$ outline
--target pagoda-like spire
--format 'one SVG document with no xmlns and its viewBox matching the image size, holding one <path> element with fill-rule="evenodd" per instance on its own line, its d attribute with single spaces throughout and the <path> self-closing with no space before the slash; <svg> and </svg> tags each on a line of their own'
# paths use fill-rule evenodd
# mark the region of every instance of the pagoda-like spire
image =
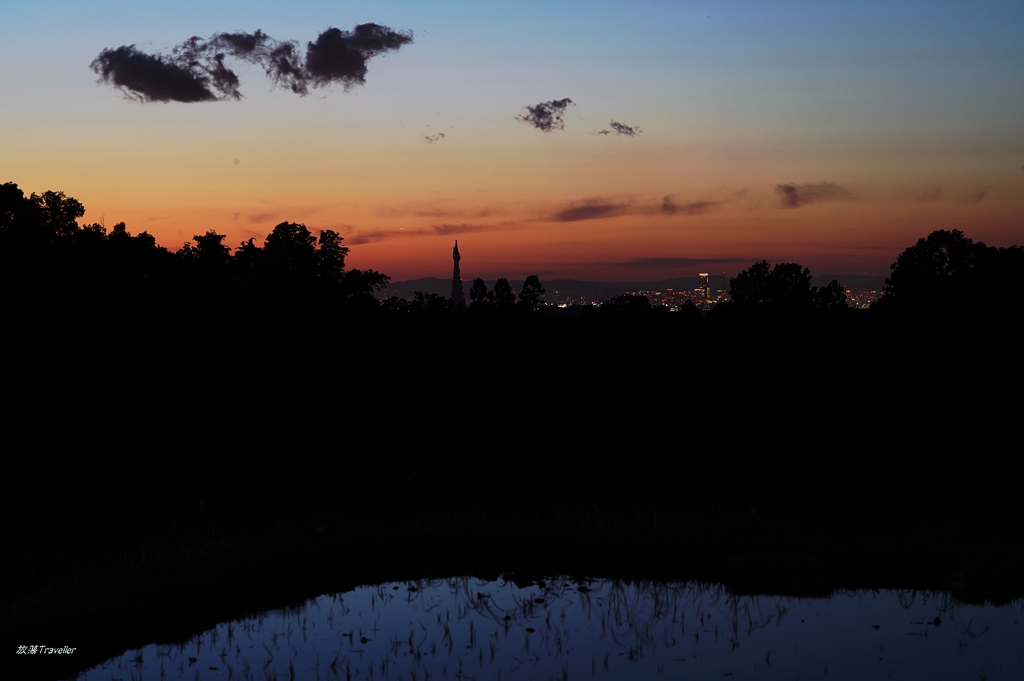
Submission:
<svg viewBox="0 0 1024 681">
<path fill-rule="evenodd" d="M 466 301 L 460 271 L 460 267 L 459 263 L 461 259 L 458 248 L 458 244 L 456 239 L 453 251 L 454 268 L 452 282 L 452 289 L 451 298 L 455 306 L 466 306 Z"/>
</svg>

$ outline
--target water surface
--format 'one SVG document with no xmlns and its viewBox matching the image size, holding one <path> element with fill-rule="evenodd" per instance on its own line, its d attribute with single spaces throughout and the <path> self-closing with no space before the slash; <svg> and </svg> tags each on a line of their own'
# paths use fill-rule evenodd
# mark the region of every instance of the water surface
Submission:
<svg viewBox="0 0 1024 681">
<path fill-rule="evenodd" d="M 181 645 L 153 645 L 127 653 L 79 676 L 83 679 L 409 679 L 631 679 L 662 678 L 709 679 L 1024 679 L 1024 602 L 1002 607 L 957 604 L 947 594 L 915 591 L 861 591 L 836 594 L 826 599 L 734 595 L 715 585 L 688 583 L 654 583 L 554 578 L 530 584 L 462 578 L 374 585 L 313 599 L 301 607 L 222 624 Z"/>
</svg>

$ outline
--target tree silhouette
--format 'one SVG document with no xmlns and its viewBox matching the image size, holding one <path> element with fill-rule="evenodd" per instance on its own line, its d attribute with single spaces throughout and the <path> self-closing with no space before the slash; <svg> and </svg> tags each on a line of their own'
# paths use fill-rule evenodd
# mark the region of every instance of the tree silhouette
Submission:
<svg viewBox="0 0 1024 681">
<path fill-rule="evenodd" d="M 186 243 L 176 254 L 186 266 L 191 266 L 205 277 L 218 277 L 226 275 L 231 261 L 230 249 L 222 243 L 226 235 L 218 234 L 213 230 L 209 230 L 205 235 L 193 235 L 196 246 Z"/>
<path fill-rule="evenodd" d="M 214 230 L 210 230 L 204 235 L 194 235 L 193 239 L 196 243 L 195 252 L 200 261 L 207 263 L 214 268 L 220 268 L 226 265 L 230 259 L 230 249 L 222 243 L 226 235 L 216 233 Z"/>
<path fill-rule="evenodd" d="M 735 278 L 730 279 L 730 299 L 738 305 L 764 305 L 768 303 L 770 295 L 769 290 L 770 286 L 768 280 L 771 273 L 771 264 L 763 260 L 740 272 Z"/>
<path fill-rule="evenodd" d="M 470 298 L 473 306 L 484 306 L 491 302 L 493 298 L 493 294 L 488 291 L 485 281 L 481 278 L 477 278 L 473 280 L 470 290 Z"/>
<path fill-rule="evenodd" d="M 545 292 L 544 288 L 541 284 L 537 275 L 529 275 L 524 282 L 519 297 L 519 304 L 528 309 L 535 309 L 540 306 L 541 298 Z"/>
<path fill-rule="evenodd" d="M 976 244 L 959 230 L 936 230 L 902 252 L 891 266 L 891 275 L 886 279 L 884 292 L 887 297 L 902 298 L 906 300 L 914 300 L 947 294 L 952 279 L 963 275 L 972 269 L 979 253 L 985 250 L 985 244 Z"/>
<path fill-rule="evenodd" d="M 262 257 L 262 249 L 255 244 L 255 239 L 252 238 L 240 244 L 233 257 L 235 268 L 240 274 L 250 274 L 257 268 Z"/>
<path fill-rule="evenodd" d="M 385 287 L 390 280 L 390 276 L 371 270 L 362 270 L 354 269 L 345 272 L 341 281 L 342 285 L 341 292 L 349 296 L 369 296 Z"/>
<path fill-rule="evenodd" d="M 730 279 L 730 296 L 734 304 L 738 307 L 746 309 L 748 313 L 780 315 L 798 315 L 808 309 L 812 302 L 811 277 L 810 270 L 795 263 L 780 263 L 772 267 L 767 261 L 763 260 L 742 271 L 734 278 Z"/>
<path fill-rule="evenodd" d="M 341 244 L 343 237 L 331 230 L 321 230 L 318 241 L 317 257 L 319 270 L 318 274 L 322 281 L 329 284 L 341 284 L 344 274 L 345 258 L 350 250 Z"/>
<path fill-rule="evenodd" d="M 955 316 L 967 310 L 993 317 L 1007 315 L 1010 311 L 1022 309 L 1022 301 L 1017 292 L 1024 269 L 1024 248 L 1016 246 L 1000 248 L 990 247 L 981 242 L 974 242 L 959 230 L 936 230 L 903 251 L 892 265 L 890 275 L 886 280 L 884 295 L 873 308 L 879 310 L 898 310 L 929 315 Z"/>
<path fill-rule="evenodd" d="M 25 213 L 33 210 L 34 206 L 25 199 L 23 191 L 14 182 L 7 182 L 0 186 L 0 231 L 4 231 L 21 221 L 22 217 Z"/>
<path fill-rule="evenodd" d="M 509 282 L 506 278 L 499 278 L 496 282 L 493 291 L 494 304 L 499 308 L 506 308 L 515 305 L 516 296 Z"/>
<path fill-rule="evenodd" d="M 415 291 L 411 307 L 414 312 L 423 313 L 433 316 L 444 315 L 454 308 L 454 305 L 450 299 L 438 294 Z"/>
<path fill-rule="evenodd" d="M 69 236 L 78 230 L 77 218 L 83 217 L 85 211 L 84 207 L 78 200 L 66 196 L 63 192 L 47 191 L 40 195 L 32 194 L 30 199 L 38 208 L 39 213 L 42 219 L 57 236 Z"/>
<path fill-rule="evenodd" d="M 269 276 L 280 284 L 300 285 L 310 283 L 316 276 L 319 265 L 316 250 L 316 239 L 303 224 L 283 222 L 275 226 L 272 232 L 266 238 L 263 250 L 263 261 L 268 270 Z"/>
<path fill-rule="evenodd" d="M 815 306 L 821 309 L 828 311 L 842 309 L 847 307 L 847 299 L 845 289 L 837 280 L 833 279 L 827 286 L 821 287 L 815 287 L 812 291 L 812 299 Z"/>
</svg>

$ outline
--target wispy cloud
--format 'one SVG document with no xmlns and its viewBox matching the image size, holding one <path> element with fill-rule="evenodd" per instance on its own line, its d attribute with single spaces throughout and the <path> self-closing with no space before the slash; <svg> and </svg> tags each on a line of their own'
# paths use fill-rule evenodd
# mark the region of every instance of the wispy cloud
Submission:
<svg viewBox="0 0 1024 681">
<path fill-rule="evenodd" d="M 247 215 L 243 218 L 250 223 L 264 223 L 277 221 L 284 213 L 277 211 L 271 211 L 269 212 L 264 212 Z"/>
<path fill-rule="evenodd" d="M 637 202 L 631 199 L 612 197 L 596 197 L 573 203 L 541 219 L 546 221 L 567 222 L 612 218 L 624 215 L 646 215 L 650 216 L 667 215 L 694 216 L 706 213 L 722 203 L 721 201 L 697 201 L 679 204 L 673 202 L 672 195 L 664 196 L 660 203 L 646 202 Z"/>
<path fill-rule="evenodd" d="M 530 125 L 544 132 L 550 132 L 554 130 L 564 130 L 563 115 L 567 107 L 575 105 L 569 97 L 564 99 L 543 102 L 536 105 L 523 107 L 525 112 L 516 116 L 516 120 Z"/>
<path fill-rule="evenodd" d="M 684 215 L 688 216 L 704 214 L 722 202 L 718 201 L 698 201 L 681 204 L 677 204 L 672 201 L 672 195 L 664 196 L 660 209 L 661 213 L 673 215 Z"/>
<path fill-rule="evenodd" d="M 613 134 L 622 136 L 635 137 L 642 134 L 642 130 L 637 126 L 629 126 L 611 119 L 610 124 L 611 130 L 606 129 L 597 131 L 596 134 L 601 135 L 609 135 Z"/>
<path fill-rule="evenodd" d="M 629 203 L 616 202 L 608 199 L 595 198 L 585 200 L 579 204 L 574 204 L 553 214 L 549 219 L 558 222 L 573 222 L 587 220 L 610 218 L 622 214 L 630 207 Z"/>
<path fill-rule="evenodd" d="M 368 62 L 372 57 L 395 50 L 413 41 L 412 31 L 397 31 L 385 26 L 369 23 L 357 25 L 351 32 L 329 27 L 313 41 L 308 43 L 303 56 L 296 41 L 278 41 L 259 30 L 254 32 L 220 33 L 205 39 L 194 37 L 174 47 L 169 54 L 148 54 L 131 45 L 104 49 L 90 65 L 101 83 L 108 83 L 123 91 L 126 97 L 141 102 L 194 102 L 242 99 L 239 77 L 226 61 L 231 58 L 260 66 L 275 86 L 284 87 L 300 95 L 307 95 L 310 89 L 339 84 L 346 90 L 365 83 Z"/>
<path fill-rule="evenodd" d="M 510 222 L 495 224 L 470 224 L 466 223 L 450 224 L 436 224 L 426 228 L 419 228 L 392 230 L 382 230 L 360 233 L 347 240 L 349 245 L 356 245 L 375 242 L 394 238 L 451 235 L 467 233 L 478 233 L 494 231 L 504 231 L 519 228 L 519 223 Z"/>
<path fill-rule="evenodd" d="M 509 210 L 500 206 L 491 206 L 474 209 L 460 209 L 428 204 L 426 205 L 409 205 L 387 206 L 378 210 L 377 216 L 383 218 L 396 218 L 408 216 L 435 218 L 464 219 L 479 219 L 507 214 Z"/>
<path fill-rule="evenodd" d="M 986 197 L 988 187 L 979 187 L 972 190 L 962 197 L 962 202 L 977 204 L 982 202 Z"/>
<path fill-rule="evenodd" d="M 855 198 L 854 194 L 844 187 L 833 182 L 824 182 L 822 183 L 796 184 L 780 184 L 776 186 L 776 192 L 781 195 L 782 208 L 791 209 L 802 207 L 809 204 L 851 199 Z"/>
</svg>

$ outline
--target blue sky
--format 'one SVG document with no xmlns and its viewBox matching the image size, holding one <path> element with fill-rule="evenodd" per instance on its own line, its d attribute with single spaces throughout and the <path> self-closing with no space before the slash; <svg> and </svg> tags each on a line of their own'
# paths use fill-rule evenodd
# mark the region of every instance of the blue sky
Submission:
<svg viewBox="0 0 1024 681">
<path fill-rule="evenodd" d="M 430 274 L 434 256 L 450 239 L 430 231 L 454 218 L 465 222 L 467 246 L 488 275 L 499 276 L 509 268 L 546 269 L 574 261 L 560 275 L 600 274 L 591 263 L 656 256 L 801 258 L 820 267 L 885 268 L 872 247 L 903 248 L 930 228 L 960 226 L 976 238 L 1000 245 L 1021 242 L 1024 148 L 1024 11 L 1022 3 L 614 2 L 423 3 L 419 2 L 193 2 L 22 2 L 6 8 L 0 29 L 3 178 L 29 191 L 61 189 L 85 202 L 88 222 L 108 215 L 151 232 L 173 249 L 199 228 L 228 232 L 231 242 L 268 232 L 277 218 L 346 230 L 374 268 L 410 276 Z M 133 44 L 145 52 L 164 53 L 191 36 L 260 29 L 278 39 L 306 44 L 330 26 L 347 30 L 368 21 L 414 32 L 414 43 L 371 59 L 365 86 L 316 90 L 304 98 L 273 87 L 256 66 L 240 65 L 242 101 L 193 104 L 129 102 L 88 68 L 102 49 Z M 545 134 L 515 121 L 523 106 L 569 97 L 564 130 Z M 780 212 L 776 186 L 786 183 L 844 188 L 820 205 Z M 622 207 L 584 225 L 545 224 L 543 217 L 589 201 Z M 646 208 L 668 197 L 715 207 L 698 216 L 652 217 Z M 595 135 L 614 119 L 644 131 L 634 139 Z M 813 249 L 825 241 L 843 244 L 844 255 Z M 434 145 L 423 140 L 441 131 L 446 136 Z"/>
</svg>

